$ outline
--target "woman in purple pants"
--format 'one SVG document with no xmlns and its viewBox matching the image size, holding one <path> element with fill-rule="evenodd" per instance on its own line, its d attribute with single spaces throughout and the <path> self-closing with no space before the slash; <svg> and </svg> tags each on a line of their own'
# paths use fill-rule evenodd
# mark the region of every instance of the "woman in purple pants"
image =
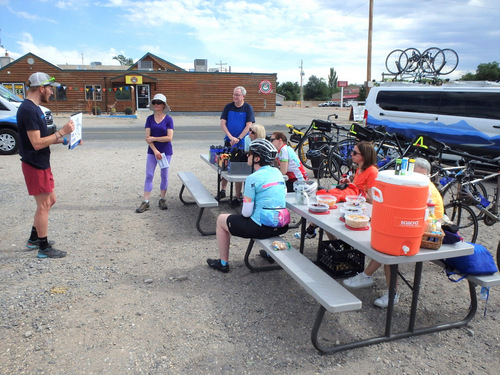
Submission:
<svg viewBox="0 0 500 375">
<path fill-rule="evenodd" d="M 156 94 L 151 102 L 151 107 L 154 113 L 147 118 L 145 126 L 145 139 L 148 144 L 148 149 L 146 165 L 146 176 L 144 188 L 144 198 L 141 204 L 136 210 L 137 213 L 142 213 L 150 208 L 149 198 L 153 187 L 153 180 L 154 174 L 157 164 L 160 164 L 161 169 L 160 198 L 158 205 L 163 210 L 168 209 L 165 198 L 168 186 L 168 176 L 170 161 L 173 153 L 171 141 L 173 140 L 174 126 L 172 118 L 165 113 L 169 109 L 165 95 L 161 94 Z"/>
</svg>

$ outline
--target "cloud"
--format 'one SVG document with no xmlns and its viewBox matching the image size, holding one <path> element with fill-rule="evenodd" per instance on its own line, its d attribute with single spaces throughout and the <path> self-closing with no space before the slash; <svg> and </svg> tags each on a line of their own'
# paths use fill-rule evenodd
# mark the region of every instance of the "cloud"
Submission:
<svg viewBox="0 0 500 375">
<path fill-rule="evenodd" d="M 49 18 L 43 17 L 41 17 L 35 14 L 23 11 L 17 11 L 12 8 L 12 7 L 8 6 L 7 9 L 14 15 L 21 18 L 32 21 L 42 21 L 56 24 L 58 23 L 54 20 Z"/>
</svg>

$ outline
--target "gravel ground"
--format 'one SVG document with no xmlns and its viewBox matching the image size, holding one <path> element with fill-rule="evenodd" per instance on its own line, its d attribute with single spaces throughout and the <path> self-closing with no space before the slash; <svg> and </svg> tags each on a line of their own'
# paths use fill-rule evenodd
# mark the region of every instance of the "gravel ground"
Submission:
<svg viewBox="0 0 500 375">
<path fill-rule="evenodd" d="M 310 334 L 318 304 L 283 271 L 252 275 L 242 263 L 247 241 L 235 238 L 230 251 L 231 273 L 222 274 L 209 268 L 204 260 L 217 256 L 216 236 L 202 237 L 195 229 L 196 207 L 182 205 L 178 197 L 180 182 L 176 174 L 183 169 L 192 171 L 215 193 L 215 174 L 199 159 L 199 154 L 206 151 L 211 141 L 175 141 L 166 211 L 160 211 L 156 205 L 157 191 L 153 193 L 152 209 L 142 215 L 134 212 L 141 199 L 144 176 L 145 146 L 142 139 L 112 143 L 88 142 L 72 151 L 58 146 L 52 146 L 52 161 L 58 200 L 50 214 L 49 237 L 57 242 L 56 247 L 69 251 L 65 259 L 40 260 L 24 247 L 31 225 L 35 202 L 27 196 L 18 155 L 0 157 L 0 212 L 2 219 L 0 255 L 0 281 L 2 288 L 0 303 L 0 374 L 312 374 L 378 374 L 388 372 L 399 374 L 497 374 L 500 363 L 500 288 L 492 288 L 486 316 L 482 314 L 486 303 L 480 300 L 478 313 L 468 327 L 381 344 L 325 356 L 319 355 L 311 344 Z M 438 267 L 425 263 L 419 324 L 465 316 L 467 305 L 467 283 L 449 283 Z M 378 271 L 373 287 L 354 292 L 363 302 L 363 310 L 327 316 L 324 338 L 332 342 L 384 332 L 384 311 L 371 304 L 385 288 L 383 272 Z M 280 109 L 276 118 L 257 119 L 265 124 L 300 121 L 301 116 L 312 118 L 313 109 Z M 410 290 L 401 284 L 402 298 L 395 310 L 395 325 L 403 328 L 407 322 L 410 299 Z M 481 226 L 481 241 L 492 251 L 498 241 L 498 228 Z M 177 124 L 217 122 L 217 118 L 179 118 L 174 119 Z M 231 211 L 226 205 L 206 213 L 205 224 L 213 222 L 217 213 Z M 85 118 L 84 127 L 104 121 L 125 122 L 132 120 L 108 120 Z M 315 242 L 309 239 L 306 252 L 312 258 L 315 253 Z M 292 244 L 298 245 L 291 230 L 286 236 Z M 411 280 L 412 268 L 408 266 L 402 270 Z M 134 120 L 142 128 L 143 120 Z M 218 141 L 220 133 L 212 136 Z"/>
</svg>

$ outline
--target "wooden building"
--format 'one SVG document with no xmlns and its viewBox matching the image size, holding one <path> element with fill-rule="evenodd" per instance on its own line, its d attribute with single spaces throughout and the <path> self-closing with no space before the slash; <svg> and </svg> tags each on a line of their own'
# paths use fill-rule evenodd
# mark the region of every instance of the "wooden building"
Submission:
<svg viewBox="0 0 500 375">
<path fill-rule="evenodd" d="M 166 95 L 168 104 L 174 114 L 221 114 L 224 105 L 232 101 L 232 91 L 237 86 L 243 86 L 247 91 L 246 101 L 252 105 L 256 114 L 263 116 L 270 116 L 274 114 L 276 106 L 276 74 L 200 72 L 185 70 L 148 52 L 132 66 L 104 66 L 99 63 L 92 63 L 88 65 L 55 65 L 31 53 L 29 53 L 16 60 L 12 60 L 0 68 L 0 83 L 23 98 L 26 92 L 26 83 L 30 75 L 35 72 L 44 72 L 56 79 L 61 85 L 51 99 L 54 103 L 48 105 L 53 112 L 79 112 L 90 113 L 96 106 L 103 112 L 108 112 L 114 107 L 118 113 L 123 112 L 149 111 L 148 106 L 150 101 L 157 92 Z"/>
</svg>

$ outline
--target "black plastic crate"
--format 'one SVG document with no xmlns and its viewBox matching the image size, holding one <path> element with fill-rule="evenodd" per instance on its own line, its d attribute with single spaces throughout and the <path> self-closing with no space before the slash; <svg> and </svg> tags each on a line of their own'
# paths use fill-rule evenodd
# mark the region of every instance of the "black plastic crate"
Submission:
<svg viewBox="0 0 500 375">
<path fill-rule="evenodd" d="M 339 277 L 339 278 L 355 276 L 356 274 L 364 271 L 365 255 L 348 244 L 340 240 L 334 240 L 332 241 L 324 241 L 320 243 L 317 256 L 317 263 L 328 273 L 333 277 Z"/>
</svg>

